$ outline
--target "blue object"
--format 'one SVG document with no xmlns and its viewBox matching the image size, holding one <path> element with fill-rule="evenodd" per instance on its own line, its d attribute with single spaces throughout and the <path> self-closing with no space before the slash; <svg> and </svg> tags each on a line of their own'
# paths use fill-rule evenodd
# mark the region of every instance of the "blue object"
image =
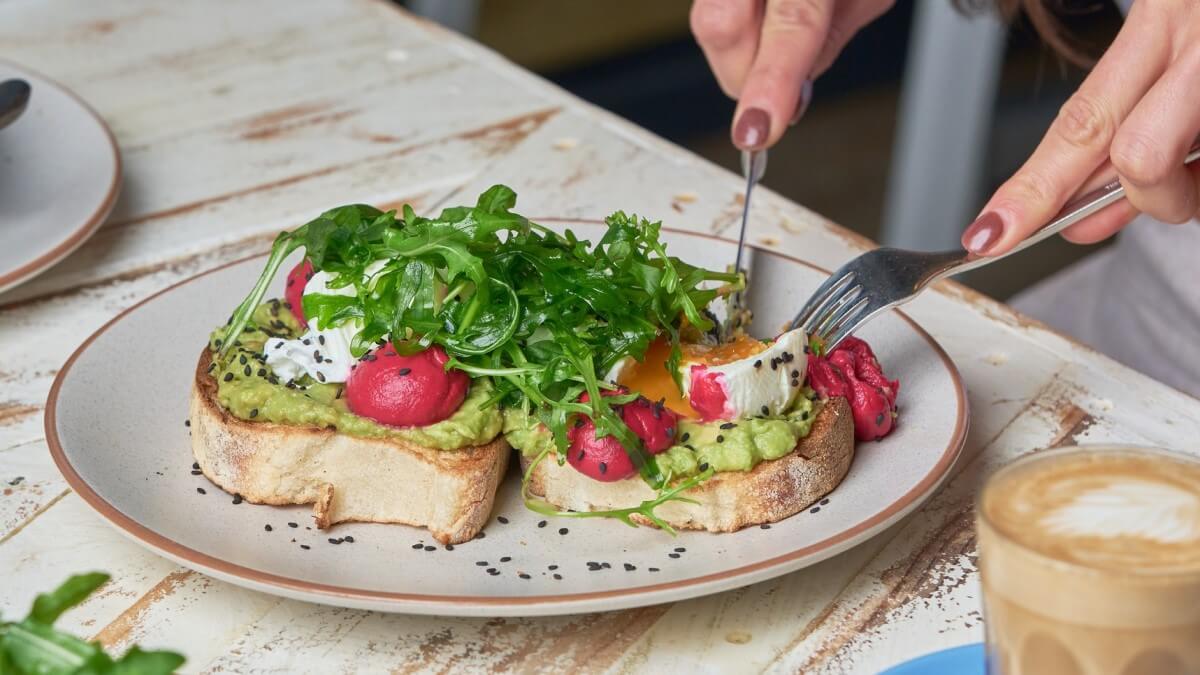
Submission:
<svg viewBox="0 0 1200 675">
<path fill-rule="evenodd" d="M 925 655 L 893 667 L 881 673 L 880 675 L 985 675 L 985 649 L 983 643 L 976 643 L 943 650 Z"/>
</svg>

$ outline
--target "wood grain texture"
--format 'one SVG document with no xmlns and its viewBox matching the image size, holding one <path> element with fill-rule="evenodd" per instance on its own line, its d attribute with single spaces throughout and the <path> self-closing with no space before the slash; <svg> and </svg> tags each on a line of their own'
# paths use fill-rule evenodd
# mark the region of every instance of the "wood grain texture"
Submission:
<svg viewBox="0 0 1200 675">
<path fill-rule="evenodd" d="M 1200 403 L 1131 371 L 961 286 L 945 282 L 907 308 L 955 360 L 967 385 L 972 425 L 966 451 L 947 484 L 924 508 L 869 542 L 803 571 L 743 589 L 679 603 L 613 613 L 542 619 L 463 619 L 385 615 L 300 603 L 238 588 L 183 569 L 128 542 L 93 515 L 56 474 L 42 438 L 42 411 L 50 383 L 71 350 L 116 313 L 159 289 L 207 269 L 266 249 L 273 235 L 341 202 L 363 201 L 430 212 L 503 181 L 518 190 L 521 211 L 537 216 L 596 218 L 618 208 L 663 220 L 671 226 L 728 236 L 740 212 L 740 178 L 553 87 L 485 49 L 375 0 L 263 0 L 254 3 L 156 2 L 149 0 L 12 0 L 0 4 L 0 57 L 15 60 L 58 79 L 89 101 L 112 126 L 125 155 L 126 186 L 112 218 L 87 245 L 45 275 L 0 296 L 0 603 L 4 616 L 23 613 L 35 594 L 74 572 L 103 568 L 114 576 L 95 597 L 63 617 L 63 625 L 119 651 L 133 643 L 184 650 L 189 673 L 534 671 L 538 672 L 871 672 L 930 650 L 980 639 L 982 623 L 971 520 L 974 496 L 988 473 L 1021 454 L 1066 443 L 1126 441 L 1193 451 L 1200 432 Z M 873 244 L 760 187 L 751 221 L 751 240 L 831 268 Z"/>
</svg>

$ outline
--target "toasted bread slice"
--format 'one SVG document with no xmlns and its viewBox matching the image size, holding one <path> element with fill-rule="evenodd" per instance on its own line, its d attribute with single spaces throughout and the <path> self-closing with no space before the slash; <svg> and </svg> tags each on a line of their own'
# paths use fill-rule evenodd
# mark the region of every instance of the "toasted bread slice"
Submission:
<svg viewBox="0 0 1200 675">
<path fill-rule="evenodd" d="M 193 453 L 201 471 L 211 482 L 249 502 L 275 505 L 314 504 L 314 517 L 319 528 L 346 521 L 400 523 L 427 528 L 442 544 L 461 543 L 474 537 L 490 515 L 498 483 L 506 470 L 510 449 L 502 435 L 485 445 L 452 450 L 431 449 L 397 439 L 361 438 L 321 428 L 246 421 L 233 416 L 217 400 L 217 381 L 207 372 L 212 356 L 206 347 L 199 358 L 191 394 L 190 413 Z"/>
<path fill-rule="evenodd" d="M 847 474 L 854 452 L 854 434 L 851 410 L 845 398 L 833 398 L 824 403 L 814 421 L 811 433 L 798 443 L 796 451 L 780 459 L 762 462 L 749 472 L 721 472 L 684 494 L 698 503 L 671 501 L 657 507 L 654 513 L 675 528 L 730 532 L 749 526 L 775 522 L 796 514 L 833 490 Z M 541 462 L 530 477 L 530 491 L 560 508 L 583 512 L 626 508 L 654 498 L 655 493 L 639 476 L 613 482 L 595 481 L 569 466 L 548 459 Z M 530 461 L 522 457 L 522 466 L 527 469 Z M 633 516 L 637 521 L 649 524 L 640 516 Z"/>
</svg>

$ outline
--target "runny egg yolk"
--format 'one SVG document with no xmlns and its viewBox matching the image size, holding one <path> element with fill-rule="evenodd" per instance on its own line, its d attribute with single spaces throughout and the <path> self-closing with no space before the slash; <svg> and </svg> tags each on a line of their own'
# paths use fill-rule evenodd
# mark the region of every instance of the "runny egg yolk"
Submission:
<svg viewBox="0 0 1200 675">
<path fill-rule="evenodd" d="M 670 353 L 670 346 L 667 340 L 660 338 L 651 343 L 641 361 L 635 361 L 625 368 L 618 379 L 618 384 L 622 385 L 652 401 L 663 400 L 666 407 L 680 415 L 691 418 L 699 417 L 696 412 L 681 394 L 666 366 Z M 688 364 L 700 364 L 712 366 L 722 365 L 750 357 L 763 351 L 770 346 L 757 339 L 742 335 L 733 341 L 714 346 L 685 343 L 681 345 L 685 375 Z"/>
</svg>

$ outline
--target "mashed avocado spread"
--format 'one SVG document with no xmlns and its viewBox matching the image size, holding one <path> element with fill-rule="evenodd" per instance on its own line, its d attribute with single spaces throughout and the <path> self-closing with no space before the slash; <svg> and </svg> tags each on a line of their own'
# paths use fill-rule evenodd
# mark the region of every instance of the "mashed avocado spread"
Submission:
<svg viewBox="0 0 1200 675">
<path fill-rule="evenodd" d="M 660 470 L 676 477 L 687 477 L 699 473 L 701 465 L 706 464 L 715 471 L 749 471 L 762 461 L 782 458 L 794 450 L 799 440 L 809 435 L 820 404 L 810 395 L 798 396 L 791 409 L 781 416 L 748 418 L 729 422 L 722 421 L 704 422 L 682 418 L 678 431 L 678 444 L 655 456 Z M 509 444 L 518 449 L 527 457 L 533 457 L 546 450 L 553 453 L 553 439 L 549 431 L 532 416 L 519 409 L 504 410 L 504 432 Z"/>
<path fill-rule="evenodd" d="M 272 300 L 259 306 L 232 349 L 223 358 L 217 355 L 224 326 L 215 331 L 210 339 L 214 362 L 211 372 L 218 384 L 218 402 L 236 417 L 247 420 L 332 428 L 352 436 L 381 438 L 397 438 L 431 448 L 449 450 L 488 443 L 500 433 L 504 421 L 499 408 L 491 402 L 492 386 L 486 378 L 472 380 L 469 392 L 461 407 L 447 419 L 424 427 L 399 428 L 386 426 L 350 412 L 342 396 L 343 384 L 319 384 L 306 376 L 297 382 L 281 382 L 264 362 L 262 352 L 265 341 L 272 338 L 292 339 L 304 333 L 297 321 L 280 300 Z"/>
</svg>

